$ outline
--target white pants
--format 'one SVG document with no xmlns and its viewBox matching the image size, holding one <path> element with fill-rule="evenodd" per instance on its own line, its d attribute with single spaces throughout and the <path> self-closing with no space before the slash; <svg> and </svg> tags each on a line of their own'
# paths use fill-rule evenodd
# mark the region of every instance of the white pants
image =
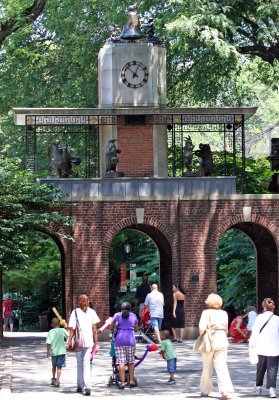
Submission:
<svg viewBox="0 0 279 400">
<path fill-rule="evenodd" d="M 83 350 L 76 353 L 77 355 L 77 387 L 83 389 L 91 389 L 91 373 L 90 362 L 91 348 L 84 348 Z"/>
<path fill-rule="evenodd" d="M 216 350 L 206 353 L 202 353 L 203 361 L 203 370 L 200 383 L 200 389 L 202 393 L 207 394 L 213 391 L 212 379 L 213 367 L 214 366 L 217 376 L 217 380 L 218 384 L 219 392 L 225 394 L 234 392 L 232 384 L 227 365 L 227 348 Z"/>
</svg>

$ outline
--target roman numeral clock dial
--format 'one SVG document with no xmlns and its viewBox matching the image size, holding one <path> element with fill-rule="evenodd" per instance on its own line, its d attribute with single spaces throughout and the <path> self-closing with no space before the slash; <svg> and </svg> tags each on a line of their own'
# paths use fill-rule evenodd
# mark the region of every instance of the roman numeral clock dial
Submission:
<svg viewBox="0 0 279 400">
<path fill-rule="evenodd" d="M 148 71 L 146 66 L 140 62 L 136 61 L 132 61 L 130 62 L 129 62 L 122 68 L 121 75 L 122 82 L 129 87 L 135 89 L 143 86 L 148 80 L 148 75 L 149 77 Z"/>
</svg>

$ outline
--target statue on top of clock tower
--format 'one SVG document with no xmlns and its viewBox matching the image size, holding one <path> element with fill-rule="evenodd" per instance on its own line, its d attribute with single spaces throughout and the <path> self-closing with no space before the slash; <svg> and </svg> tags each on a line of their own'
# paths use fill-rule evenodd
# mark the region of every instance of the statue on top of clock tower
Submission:
<svg viewBox="0 0 279 400">
<path fill-rule="evenodd" d="M 140 29 L 140 25 L 139 16 L 137 13 L 137 7 L 134 3 L 133 5 L 129 6 L 127 12 L 128 16 L 128 20 L 127 23 L 123 28 L 122 32 L 120 36 L 120 39 L 130 41 L 134 41 L 142 39 L 144 36 Z"/>
</svg>

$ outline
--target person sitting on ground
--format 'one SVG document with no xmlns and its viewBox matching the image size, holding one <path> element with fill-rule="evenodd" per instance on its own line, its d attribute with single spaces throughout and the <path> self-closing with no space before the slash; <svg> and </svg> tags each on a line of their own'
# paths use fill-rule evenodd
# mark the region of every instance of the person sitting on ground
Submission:
<svg viewBox="0 0 279 400">
<path fill-rule="evenodd" d="M 248 342 L 249 334 L 246 323 L 244 319 L 244 315 L 237 315 L 239 316 L 235 317 L 230 326 L 229 331 L 229 335 L 230 335 L 232 339 L 232 343 L 246 343 Z"/>
<path fill-rule="evenodd" d="M 51 385 L 56 387 L 60 387 L 60 379 L 62 368 L 66 366 L 66 350 L 65 339 L 67 339 L 69 335 L 66 329 L 60 327 L 60 322 L 58 318 L 53 318 L 51 322 L 52 329 L 48 333 L 46 341 L 47 347 L 47 358 L 51 355 L 52 361 L 52 372 Z"/>
<path fill-rule="evenodd" d="M 167 362 L 167 369 L 170 375 L 170 377 L 168 381 L 167 382 L 168 385 L 172 385 L 176 383 L 174 376 L 174 374 L 176 371 L 176 363 L 177 359 L 175 351 L 170 340 L 169 339 L 170 334 L 168 330 L 164 330 L 160 332 L 161 342 L 161 347 L 160 354 L 164 354 L 164 358 Z"/>
</svg>

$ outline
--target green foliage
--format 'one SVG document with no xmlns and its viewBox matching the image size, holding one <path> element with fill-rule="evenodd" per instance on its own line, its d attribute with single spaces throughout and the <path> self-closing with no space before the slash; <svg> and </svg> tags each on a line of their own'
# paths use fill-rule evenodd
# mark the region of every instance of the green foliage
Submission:
<svg viewBox="0 0 279 400">
<path fill-rule="evenodd" d="M 175 79 L 182 86 L 186 80 L 190 87 L 197 89 L 190 92 L 196 100 L 202 101 L 219 98 L 223 101 L 228 98 L 243 68 L 254 59 L 262 67 L 260 79 L 268 77 L 267 71 L 272 71 L 269 78 L 273 77 L 273 84 L 278 83 L 278 56 L 274 50 L 278 44 L 279 37 L 278 14 L 278 1 L 263 1 L 257 0 L 248 2 L 244 0 L 238 0 L 231 3 L 225 0 L 221 1 L 203 0 L 175 1 L 175 16 L 166 24 L 167 32 L 173 39 L 170 43 L 171 56 L 174 60 Z"/>
<path fill-rule="evenodd" d="M 268 1 L 254 0 L 248 4 L 245 0 L 237 0 L 232 4 L 225 0 L 219 1 L 179 0 L 167 2 L 160 0 L 142 0 L 138 6 L 138 10 L 145 19 L 151 13 L 154 17 L 156 35 L 163 39 L 167 49 L 168 98 L 170 106 L 220 106 L 261 105 L 262 112 L 249 124 L 249 137 L 253 146 L 269 124 L 276 124 L 278 120 L 278 100 L 276 96 L 278 85 L 279 69 L 277 60 L 272 63 L 265 60 L 263 56 L 252 50 L 246 54 L 241 50 L 256 41 L 266 53 L 278 54 L 270 48 L 278 43 L 278 6 L 276 0 Z M 98 52 L 109 36 L 108 26 L 114 23 L 118 24 L 120 31 L 126 20 L 125 10 L 131 2 L 127 1 L 112 0 L 108 8 L 106 0 L 65 0 L 59 3 L 53 0 L 48 0 L 41 16 L 33 24 L 20 23 L 20 28 L 3 41 L 0 57 L 0 151 L 10 157 L 17 156 L 23 159 L 25 151 L 23 130 L 13 125 L 11 111 L 12 107 L 98 107 Z M 12 18 L 21 22 L 23 10 L 35 3 L 30 0 L 19 1 L 5 0 L 1 5 L 1 24 Z M 45 136 L 38 144 L 39 158 L 48 161 L 49 142 Z M 261 155 L 267 140 L 266 136 L 258 146 L 257 152 L 251 154 Z M 71 143 L 79 152 L 80 143 L 72 136 Z M 268 112 L 273 107 L 274 112 Z"/>
<path fill-rule="evenodd" d="M 270 163 L 265 157 L 261 158 L 245 157 L 245 174 L 242 173 L 242 159 L 238 157 L 235 157 L 236 169 L 233 168 L 234 162 L 233 155 L 230 153 L 226 153 L 226 158 L 223 151 L 213 151 L 213 161 L 214 167 L 212 176 L 224 176 L 225 174 L 229 176 L 237 176 L 236 184 L 238 193 L 259 194 L 269 193 L 268 188 L 269 182 L 274 172 L 270 170 Z M 183 147 L 176 145 L 175 154 L 176 176 L 181 176 L 181 169 L 183 153 Z M 172 176 L 173 172 L 172 167 L 173 155 L 169 148 L 168 160 L 169 176 Z M 193 171 L 196 172 L 200 171 L 200 163 L 199 158 L 194 157 L 193 162 Z M 193 143 L 198 143 L 200 140 L 199 135 L 196 139 L 193 134 Z M 214 144 L 210 147 L 214 149 Z"/>
<path fill-rule="evenodd" d="M 65 226 L 65 230 L 72 223 L 71 219 L 59 213 L 55 208 L 62 204 L 58 202 L 60 195 L 58 190 L 46 185 L 40 185 L 35 179 L 33 175 L 22 169 L 19 161 L 14 161 L 4 158 L 0 158 L 0 267 L 7 268 L 15 265 L 26 258 L 23 248 L 24 242 L 23 234 L 28 230 L 42 230 L 49 235 L 53 234 L 49 224 L 61 224 Z M 53 209 L 48 209 L 51 204 Z"/>
<path fill-rule="evenodd" d="M 69 226 L 73 223 L 72 219 L 61 214 L 57 209 L 62 204 L 59 200 L 60 194 L 56 189 L 46 185 L 40 185 L 33 175 L 23 170 L 20 160 L 12 160 L 1 157 L 0 162 L 0 276 L 3 271 L 3 282 L 5 289 L 19 293 L 24 304 L 25 314 L 29 304 L 33 307 L 27 317 L 29 323 L 38 319 L 38 313 L 48 310 L 52 302 L 61 305 L 61 268 L 58 248 L 50 238 L 38 234 L 39 230 L 50 236 L 54 233 L 52 229 L 56 224 L 60 226 L 59 231 L 55 234 L 67 238 L 71 238 L 67 233 Z"/>
<path fill-rule="evenodd" d="M 19 290 L 27 295 L 31 295 L 36 288 L 46 284 L 51 280 L 57 279 L 60 280 L 61 270 L 60 253 L 54 241 L 46 236 L 34 231 L 30 231 L 21 236 L 21 251 L 25 256 L 17 265 L 4 272 L 3 279 L 3 286 L 10 291 L 17 291 Z"/>
<path fill-rule="evenodd" d="M 150 237 L 136 230 L 124 230 L 114 237 L 111 243 L 109 252 L 110 274 L 110 308 L 115 311 L 119 310 L 120 304 L 124 301 L 134 302 L 134 293 L 131 289 L 135 288 L 141 284 L 141 279 L 142 275 L 147 275 L 150 284 L 159 282 L 159 258 L 158 249 Z M 137 273 L 137 279 L 133 280 L 127 279 L 126 284 L 129 290 L 125 293 L 119 293 L 120 285 L 120 274 L 119 269 L 122 263 L 126 263 L 128 274 L 131 268 Z M 124 244 L 128 242 L 131 246 L 131 253 L 127 256 L 124 251 Z M 137 264 L 134 267 L 133 264 Z"/>
<path fill-rule="evenodd" d="M 61 257 L 58 248 L 52 239 L 38 232 L 31 231 L 23 235 L 21 248 L 25 258 L 21 260 L 18 264 L 5 270 L 3 276 L 3 286 L 6 291 L 17 293 L 17 299 L 16 303 L 17 309 L 17 317 L 21 319 L 22 327 L 27 330 L 31 325 L 35 329 L 39 315 L 49 312 L 52 306 L 54 306 L 61 311 Z"/>
<path fill-rule="evenodd" d="M 218 294 L 223 298 L 225 306 L 232 305 L 239 310 L 243 310 L 247 308 L 247 306 L 256 304 L 256 252 L 252 242 L 245 234 L 234 229 L 229 229 L 220 239 L 217 250 L 217 282 Z"/>
<path fill-rule="evenodd" d="M 268 188 L 269 181 L 273 173 L 270 169 L 269 161 L 265 159 L 255 159 L 251 157 L 247 157 L 245 160 L 245 172 L 244 177 L 241 173 L 242 161 L 240 158 L 236 158 L 236 163 L 238 175 L 237 184 L 237 191 L 242 193 L 253 194 L 260 194 L 269 193 Z M 225 166 L 225 158 L 223 152 L 213 152 L 214 167 L 213 174 L 215 176 L 220 176 L 224 174 Z M 230 172 L 229 175 L 234 175 L 232 168 L 233 162 L 233 158 L 231 154 L 227 154 L 226 157 L 227 168 Z"/>
</svg>

